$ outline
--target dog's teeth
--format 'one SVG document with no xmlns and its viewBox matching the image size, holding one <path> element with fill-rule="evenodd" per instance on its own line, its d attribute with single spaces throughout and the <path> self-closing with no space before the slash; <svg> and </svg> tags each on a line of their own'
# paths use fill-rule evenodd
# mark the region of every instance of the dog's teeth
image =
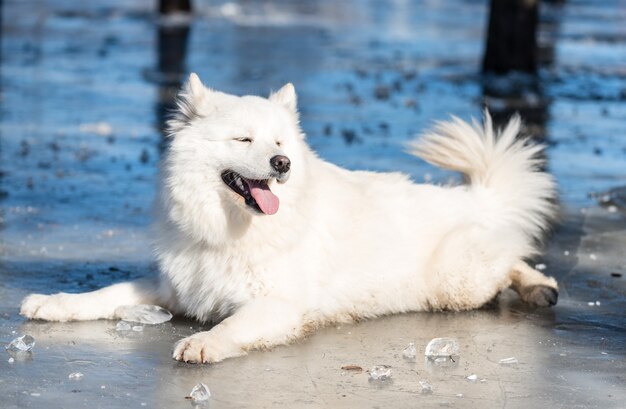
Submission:
<svg viewBox="0 0 626 409">
<path fill-rule="evenodd" d="M 241 178 L 237 178 L 236 180 L 236 184 L 239 189 L 244 190 L 244 186 L 243 185 L 242 180 Z"/>
</svg>

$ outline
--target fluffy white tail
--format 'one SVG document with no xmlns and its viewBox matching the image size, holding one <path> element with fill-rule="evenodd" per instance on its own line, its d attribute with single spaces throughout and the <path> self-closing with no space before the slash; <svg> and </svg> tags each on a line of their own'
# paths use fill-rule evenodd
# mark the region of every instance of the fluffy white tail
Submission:
<svg viewBox="0 0 626 409">
<path fill-rule="evenodd" d="M 425 134 L 411 145 L 411 153 L 439 167 L 459 171 L 466 175 L 473 190 L 488 190 L 497 198 L 499 211 L 498 217 L 504 217 L 507 224 L 519 229 L 532 239 L 539 239 L 556 214 L 556 186 L 553 178 L 541 170 L 545 160 L 540 156 L 544 146 L 532 142 L 524 138 L 518 138 L 521 124 L 519 116 L 514 116 L 503 130 L 494 131 L 490 115 L 486 110 L 482 127 L 474 118 L 471 125 L 456 117 L 449 121 L 437 123 L 433 131 Z"/>
</svg>

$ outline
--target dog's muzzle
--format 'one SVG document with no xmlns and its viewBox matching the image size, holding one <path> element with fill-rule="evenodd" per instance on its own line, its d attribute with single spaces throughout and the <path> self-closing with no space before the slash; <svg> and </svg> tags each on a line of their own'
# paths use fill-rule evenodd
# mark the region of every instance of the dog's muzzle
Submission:
<svg viewBox="0 0 626 409">
<path fill-rule="evenodd" d="M 270 159 L 270 164 L 274 170 L 278 171 L 278 176 L 276 176 L 277 183 L 284 183 L 288 180 L 290 173 L 291 161 L 287 156 L 281 155 L 276 155 Z"/>
</svg>

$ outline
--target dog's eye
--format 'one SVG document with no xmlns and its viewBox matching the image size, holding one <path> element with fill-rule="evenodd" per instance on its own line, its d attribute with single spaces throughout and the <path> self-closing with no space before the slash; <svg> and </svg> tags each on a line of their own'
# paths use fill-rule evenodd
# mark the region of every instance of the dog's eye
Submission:
<svg viewBox="0 0 626 409">
<path fill-rule="evenodd" d="M 235 138 L 236 141 L 250 143 L 252 142 L 252 139 L 247 137 L 243 137 L 241 138 Z"/>
</svg>

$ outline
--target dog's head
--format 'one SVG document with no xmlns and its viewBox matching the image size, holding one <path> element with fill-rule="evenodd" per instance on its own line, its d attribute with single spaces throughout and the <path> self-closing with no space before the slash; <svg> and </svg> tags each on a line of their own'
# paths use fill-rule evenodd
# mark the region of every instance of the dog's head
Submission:
<svg viewBox="0 0 626 409">
<path fill-rule="evenodd" d="M 222 208 L 224 218 L 240 218 L 246 215 L 272 215 L 280 211 L 281 195 L 288 194 L 283 186 L 301 170 L 303 153 L 306 148 L 298 122 L 296 103 L 297 98 L 293 85 L 287 84 L 267 98 L 252 96 L 233 96 L 206 88 L 196 74 L 192 74 L 178 97 L 178 109 L 168 124 L 172 139 L 165 167 L 165 187 L 169 193 L 170 205 L 197 206 L 195 223 L 206 223 L 207 215 L 199 215 L 205 212 L 215 219 Z"/>
</svg>

